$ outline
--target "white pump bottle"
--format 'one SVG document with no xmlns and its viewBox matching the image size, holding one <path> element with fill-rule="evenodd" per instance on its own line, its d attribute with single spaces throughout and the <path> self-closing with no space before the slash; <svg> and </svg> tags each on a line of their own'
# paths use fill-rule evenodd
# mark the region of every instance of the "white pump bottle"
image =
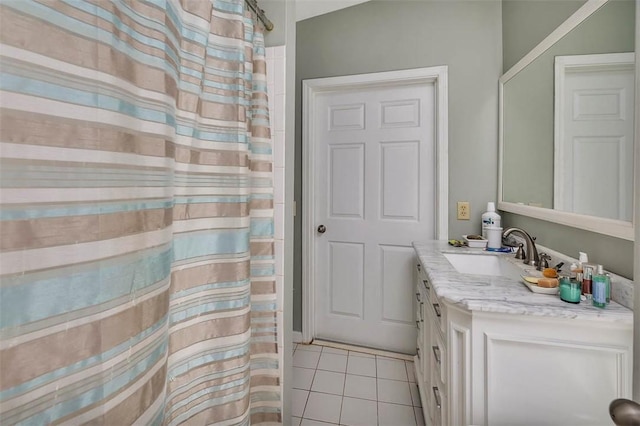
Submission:
<svg viewBox="0 0 640 426">
<path fill-rule="evenodd" d="M 482 234 L 483 238 L 487 238 L 487 234 L 486 229 L 488 227 L 501 227 L 501 217 L 496 211 L 494 202 L 487 202 L 487 211 L 481 215 L 482 223 Z"/>
</svg>

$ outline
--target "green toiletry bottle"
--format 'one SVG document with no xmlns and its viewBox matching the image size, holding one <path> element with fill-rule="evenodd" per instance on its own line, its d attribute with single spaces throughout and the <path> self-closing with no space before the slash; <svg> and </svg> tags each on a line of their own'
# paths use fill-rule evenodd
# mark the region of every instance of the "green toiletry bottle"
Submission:
<svg viewBox="0 0 640 426">
<path fill-rule="evenodd" d="M 597 272 L 592 278 L 592 284 L 593 306 L 601 308 L 605 308 L 607 303 L 607 289 L 608 285 L 609 277 L 604 274 L 603 265 L 597 265 Z"/>
</svg>

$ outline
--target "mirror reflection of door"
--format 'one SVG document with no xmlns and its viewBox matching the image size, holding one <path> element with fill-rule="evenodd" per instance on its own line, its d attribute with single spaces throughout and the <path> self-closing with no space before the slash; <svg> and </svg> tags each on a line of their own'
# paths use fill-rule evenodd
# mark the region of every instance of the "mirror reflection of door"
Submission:
<svg viewBox="0 0 640 426">
<path fill-rule="evenodd" d="M 555 60 L 554 177 L 554 208 L 559 210 L 625 221 L 633 220 L 633 189 L 634 53 L 616 53 L 609 54 L 557 56 Z"/>
</svg>

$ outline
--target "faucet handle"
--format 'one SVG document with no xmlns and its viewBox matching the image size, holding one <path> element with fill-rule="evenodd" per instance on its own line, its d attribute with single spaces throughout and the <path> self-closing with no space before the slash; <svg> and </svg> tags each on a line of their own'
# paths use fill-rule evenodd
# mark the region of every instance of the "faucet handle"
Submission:
<svg viewBox="0 0 640 426">
<path fill-rule="evenodd" d="M 526 258 L 523 247 L 524 247 L 524 245 L 523 243 L 519 243 L 518 246 L 518 248 L 516 252 L 515 258 L 524 260 Z"/>
<path fill-rule="evenodd" d="M 551 260 L 551 256 L 543 252 L 539 254 L 539 262 L 537 268 L 537 270 L 542 270 L 549 267 L 548 261 Z"/>
</svg>

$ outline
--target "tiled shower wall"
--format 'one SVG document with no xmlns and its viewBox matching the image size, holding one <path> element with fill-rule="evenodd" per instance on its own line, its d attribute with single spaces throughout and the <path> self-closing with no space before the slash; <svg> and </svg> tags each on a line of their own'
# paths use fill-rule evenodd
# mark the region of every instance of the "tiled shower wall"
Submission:
<svg viewBox="0 0 640 426">
<path fill-rule="evenodd" d="M 283 395 L 283 388 L 282 373 L 284 348 L 283 309 L 284 281 L 283 271 L 284 257 L 284 176 L 285 156 L 284 152 L 285 80 L 285 46 L 266 47 L 267 79 L 269 106 L 269 111 L 271 123 L 271 132 L 273 143 L 274 167 L 274 215 L 275 235 L 276 287 L 278 302 L 277 326 L 280 373 L 281 395 Z"/>
</svg>

